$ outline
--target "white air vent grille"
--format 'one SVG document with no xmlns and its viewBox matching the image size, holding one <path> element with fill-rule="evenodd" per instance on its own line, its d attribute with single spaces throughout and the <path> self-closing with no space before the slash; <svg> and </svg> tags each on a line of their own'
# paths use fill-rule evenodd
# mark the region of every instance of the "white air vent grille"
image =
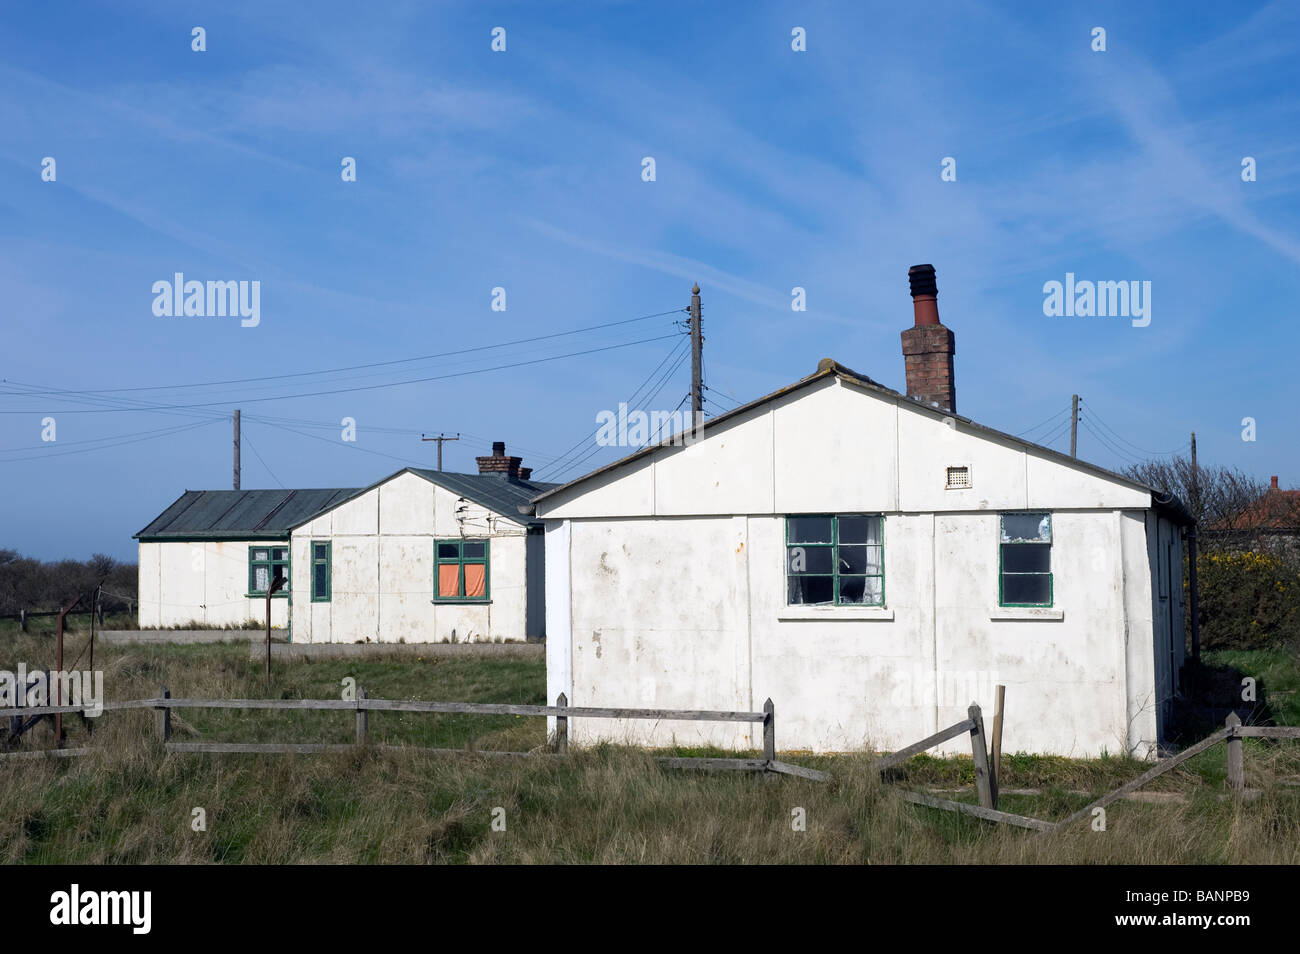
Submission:
<svg viewBox="0 0 1300 954">
<path fill-rule="evenodd" d="M 968 466 L 962 465 L 958 466 L 948 466 L 946 469 L 946 489 L 967 489 L 971 487 L 970 470 Z"/>
</svg>

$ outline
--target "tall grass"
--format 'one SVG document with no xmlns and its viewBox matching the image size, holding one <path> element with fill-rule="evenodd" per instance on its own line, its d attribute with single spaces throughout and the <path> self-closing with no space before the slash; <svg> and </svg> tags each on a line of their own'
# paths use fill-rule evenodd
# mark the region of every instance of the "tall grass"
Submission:
<svg viewBox="0 0 1300 954">
<path fill-rule="evenodd" d="M 1222 745 L 1161 778 L 1156 786 L 1181 797 L 1164 805 L 1122 801 L 1108 808 L 1106 832 L 1093 831 L 1086 820 L 1067 832 L 1043 835 L 911 805 L 897 797 L 897 787 L 969 787 L 970 759 L 919 758 L 883 782 L 864 756 L 806 760 L 833 772 L 833 782 L 664 769 L 646 751 L 607 745 L 575 750 L 567 759 L 442 756 L 367 748 L 323 756 L 183 755 L 162 751 L 148 711 L 106 712 L 91 734 L 75 716 L 67 721 L 72 744 L 93 746 L 94 755 L 62 760 L 0 760 L 0 861 L 7 863 L 773 863 L 1300 863 L 1300 789 L 1281 784 L 1300 775 L 1299 746 L 1248 741 L 1247 782 L 1263 794 L 1245 803 L 1225 796 Z M 374 697 L 541 703 L 545 691 L 542 663 L 533 659 L 402 658 L 276 663 L 270 696 L 338 697 L 344 675 L 356 677 Z M 109 699 L 153 696 L 164 683 L 178 696 L 266 696 L 260 667 L 242 646 L 106 647 L 101 657 Z M 1124 759 L 1080 761 L 1014 755 L 1005 761 L 1002 788 L 1036 788 L 1041 794 L 1003 796 L 1004 809 L 1057 819 L 1142 771 L 1146 764 Z M 378 741 L 520 750 L 542 749 L 545 729 L 541 719 L 371 713 L 371 736 Z M 352 716 L 345 712 L 176 711 L 175 739 L 351 741 Z M 3 654 L 35 666 L 48 647 L 11 642 Z M 192 830 L 195 808 L 206 814 L 206 831 Z M 506 830 L 493 830 L 494 809 L 500 808 Z M 802 809 L 806 831 L 793 830 L 796 809 Z"/>
</svg>

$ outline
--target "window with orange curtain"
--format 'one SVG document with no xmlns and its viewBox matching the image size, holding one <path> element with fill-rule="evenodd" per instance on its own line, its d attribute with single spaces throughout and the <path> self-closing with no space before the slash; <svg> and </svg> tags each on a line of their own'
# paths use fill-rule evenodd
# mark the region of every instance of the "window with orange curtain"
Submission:
<svg viewBox="0 0 1300 954">
<path fill-rule="evenodd" d="M 435 562 L 436 566 L 435 601 L 446 602 L 487 602 L 489 598 L 489 541 L 482 539 L 435 540 Z"/>
</svg>

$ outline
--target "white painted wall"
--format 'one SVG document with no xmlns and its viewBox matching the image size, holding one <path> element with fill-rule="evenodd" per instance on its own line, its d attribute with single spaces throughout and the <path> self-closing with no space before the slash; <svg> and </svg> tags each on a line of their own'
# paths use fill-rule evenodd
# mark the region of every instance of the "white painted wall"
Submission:
<svg viewBox="0 0 1300 954">
<path fill-rule="evenodd" d="M 179 627 L 192 623 L 210 626 L 238 626 L 250 620 L 265 626 L 265 597 L 248 598 L 249 548 L 254 547 L 288 546 L 288 542 L 224 541 L 220 542 L 140 542 L 139 547 L 139 624 L 142 628 Z M 290 613 L 288 598 L 272 597 L 272 627 L 283 631 L 288 624 Z"/>
<path fill-rule="evenodd" d="M 292 535 L 294 603 L 293 642 L 398 642 L 476 641 L 523 638 L 528 634 L 527 605 L 528 558 L 525 527 L 472 503 L 460 504 L 458 496 L 412 473 L 403 473 L 297 528 Z M 462 537 L 489 539 L 489 604 L 434 604 L 434 540 Z M 332 543 L 331 598 L 327 603 L 310 601 L 310 542 L 325 541 Z"/>
<path fill-rule="evenodd" d="M 775 701 L 778 748 L 826 751 L 898 748 L 965 717 L 966 705 L 977 700 L 991 719 L 994 684 L 1007 685 L 1006 750 L 1085 756 L 1132 751 L 1147 755 L 1157 739 L 1158 679 L 1147 527 L 1149 493 L 998 438 L 947 425 L 940 414 L 830 378 L 715 427 L 694 447 L 667 448 L 538 503 L 547 524 L 548 698 L 565 690 L 572 704 L 758 710 L 769 696 Z M 784 518 L 788 513 L 884 513 L 886 605 L 883 609 L 788 607 L 785 602 Z M 1053 513 L 1054 606 L 1050 610 L 998 608 L 998 512 L 1044 509 Z M 748 728 L 729 725 L 572 720 L 569 731 L 576 742 L 607 738 L 649 744 L 758 745 Z M 969 490 L 945 491 L 945 468 L 953 463 L 970 465 L 974 485 Z"/>
</svg>

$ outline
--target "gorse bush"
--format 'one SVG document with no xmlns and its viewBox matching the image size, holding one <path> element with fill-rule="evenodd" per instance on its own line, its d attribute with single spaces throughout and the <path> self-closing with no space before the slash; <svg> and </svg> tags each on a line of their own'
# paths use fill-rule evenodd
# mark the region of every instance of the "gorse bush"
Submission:
<svg viewBox="0 0 1300 954">
<path fill-rule="evenodd" d="M 1219 649 L 1261 649 L 1300 644 L 1300 570 L 1294 562 L 1266 552 L 1249 551 L 1243 552 L 1211 551 L 1200 554 L 1197 562 L 1200 596 L 1199 608 L 1201 645 L 1207 651 Z"/>
</svg>

